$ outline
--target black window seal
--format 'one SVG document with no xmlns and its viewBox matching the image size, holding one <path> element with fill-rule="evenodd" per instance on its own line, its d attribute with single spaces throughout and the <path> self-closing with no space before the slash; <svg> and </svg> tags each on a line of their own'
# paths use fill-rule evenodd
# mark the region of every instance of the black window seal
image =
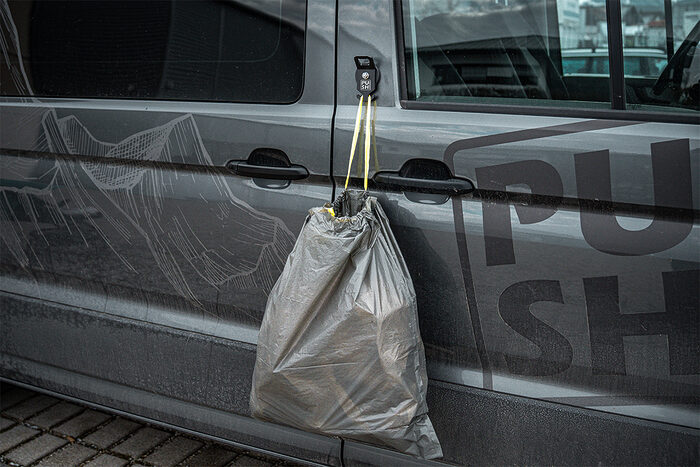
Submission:
<svg viewBox="0 0 700 467">
<path fill-rule="evenodd" d="M 408 101 L 407 78 L 407 72 L 405 56 L 404 31 L 403 14 L 402 4 L 401 0 L 394 0 L 394 25 L 396 44 L 397 61 L 399 80 L 398 78 L 400 102 Z"/>
<path fill-rule="evenodd" d="M 609 81 L 611 105 L 613 110 L 625 110 L 626 108 L 623 48 L 621 5 L 620 0 L 606 0 L 606 17 L 608 40 L 608 52 L 610 77 Z"/>
<path fill-rule="evenodd" d="M 673 18 L 672 15 L 672 5 L 671 0 L 664 0 L 664 17 L 666 33 L 667 61 L 670 61 L 675 51 L 674 48 Z"/>
<path fill-rule="evenodd" d="M 604 109 L 588 109 L 562 106 L 542 107 L 527 105 L 516 105 L 473 103 L 445 102 L 408 100 L 406 69 L 402 0 L 393 0 L 398 76 L 400 103 L 401 108 L 411 110 L 455 111 L 460 112 L 483 113 L 581 118 L 658 122 L 663 123 L 700 124 L 700 113 L 665 111 L 658 112 L 634 110 Z"/>
</svg>

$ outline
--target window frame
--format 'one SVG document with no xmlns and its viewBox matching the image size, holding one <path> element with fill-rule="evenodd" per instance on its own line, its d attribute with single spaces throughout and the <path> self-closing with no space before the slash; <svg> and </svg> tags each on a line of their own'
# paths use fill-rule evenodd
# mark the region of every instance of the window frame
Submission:
<svg viewBox="0 0 700 467">
<path fill-rule="evenodd" d="M 521 115 L 621 120 L 642 121 L 668 123 L 700 124 L 700 112 L 693 113 L 687 112 L 658 112 L 643 110 L 634 110 L 616 108 L 612 98 L 609 109 L 590 109 L 561 105 L 546 106 L 448 102 L 433 101 L 433 102 L 412 100 L 408 99 L 407 67 L 405 55 L 403 9 L 403 0 L 393 0 L 394 18 L 394 31 L 396 43 L 396 65 L 398 74 L 399 96 L 399 103 L 401 108 L 409 110 L 428 110 Z M 611 70 L 610 76 L 611 98 L 613 94 L 613 87 L 624 90 L 624 78 L 622 44 L 621 39 L 617 45 L 609 41 L 609 57 L 616 56 L 620 70 L 616 72 L 617 82 Z M 620 12 L 620 0 L 606 0 L 607 26 L 610 35 L 610 9 L 612 3 L 613 13 Z M 624 102 L 624 92 L 622 92 L 622 102 Z M 618 29 L 621 35 L 621 23 Z"/>
</svg>

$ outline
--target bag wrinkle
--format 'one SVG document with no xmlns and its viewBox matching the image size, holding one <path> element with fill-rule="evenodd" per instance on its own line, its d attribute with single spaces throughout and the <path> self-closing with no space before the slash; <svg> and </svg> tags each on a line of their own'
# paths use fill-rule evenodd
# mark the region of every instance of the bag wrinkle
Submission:
<svg viewBox="0 0 700 467">
<path fill-rule="evenodd" d="M 376 199 L 365 192 L 349 190 L 342 193 L 332 205 L 337 218 L 329 212 L 330 205 L 311 209 L 282 273 L 270 294 L 259 334 L 257 354 L 250 399 L 252 415 L 257 418 L 332 436 L 340 436 L 393 448 L 408 454 L 429 459 L 443 456 L 440 445 L 427 413 L 426 394 L 427 376 L 423 344 L 419 333 L 416 298 L 410 276 L 385 214 Z"/>
</svg>

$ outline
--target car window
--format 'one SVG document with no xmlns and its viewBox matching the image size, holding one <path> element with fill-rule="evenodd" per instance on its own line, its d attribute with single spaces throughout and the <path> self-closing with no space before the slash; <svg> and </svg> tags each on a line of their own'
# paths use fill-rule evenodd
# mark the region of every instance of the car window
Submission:
<svg viewBox="0 0 700 467">
<path fill-rule="evenodd" d="M 700 31 L 696 31 L 700 22 L 700 2 L 683 0 L 630 0 L 623 2 L 622 13 L 623 48 L 625 77 L 630 77 L 625 84 L 628 108 L 649 108 L 678 107 L 699 110 L 698 95 L 700 91 L 700 75 L 692 71 L 699 66 L 694 57 Z"/>
<path fill-rule="evenodd" d="M 663 71 L 667 64 L 667 60 L 665 59 L 653 58 L 649 60 L 650 65 L 649 66 L 650 74 L 654 76 L 659 76 L 662 71 Z"/>
<path fill-rule="evenodd" d="M 573 79 L 568 84 L 564 78 L 566 73 L 583 73 L 587 64 L 585 56 L 570 56 L 562 63 L 562 51 L 580 48 L 585 38 L 584 32 L 577 29 L 583 11 L 577 0 L 561 0 L 566 8 L 561 16 L 566 22 L 560 36 L 553 2 L 544 0 L 476 1 L 434 2 L 427 0 L 402 1 L 405 53 L 409 99 L 501 103 L 505 100 L 544 105 L 554 101 L 607 103 L 609 91 L 608 76 L 598 76 L 596 86 Z"/>
<path fill-rule="evenodd" d="M 25 74 L 31 90 L 17 89 L 11 76 L 0 74 L 0 94 L 57 97 L 83 97 L 228 101 L 237 102 L 290 103 L 301 95 L 304 66 L 304 32 L 306 0 L 214 0 L 132 1 L 36 0 L 32 1 L 9 1 L 9 7 L 16 24 L 21 43 L 21 53 L 9 57 Z"/>
<path fill-rule="evenodd" d="M 600 74 L 602 73 L 609 74 L 609 63 L 607 55 L 605 56 L 598 56 L 593 59 L 593 73 Z"/>
<path fill-rule="evenodd" d="M 588 73 L 587 65 L 587 61 L 585 57 L 568 57 L 563 59 L 562 63 L 563 67 L 563 74 L 568 75 L 580 73 Z"/>
<path fill-rule="evenodd" d="M 646 58 L 637 56 L 630 57 L 625 55 L 623 60 L 624 66 L 624 70 L 625 76 L 643 76 L 644 74 L 642 70 L 642 64 Z"/>
<path fill-rule="evenodd" d="M 609 58 L 605 49 L 605 55 L 594 56 L 594 50 L 588 53 L 589 57 L 570 57 L 564 52 L 562 57 L 563 71 L 564 75 L 581 74 L 609 74 Z M 624 64 L 625 76 L 636 77 L 658 77 L 668 61 L 665 58 L 656 56 L 648 57 L 637 55 L 624 55 Z"/>
<path fill-rule="evenodd" d="M 406 94 L 409 100 L 423 101 L 590 107 L 638 110 L 698 110 L 699 78 L 696 47 L 700 33 L 700 2 L 685 0 L 626 0 L 620 2 L 622 39 L 608 37 L 612 25 L 608 23 L 605 0 L 507 0 L 457 0 L 449 2 L 433 2 L 429 0 L 404 0 L 402 4 Z M 619 52 L 612 59 L 623 61 L 616 69 L 625 70 L 611 77 L 609 47 Z M 610 87 L 618 89 L 615 103 L 610 102 Z"/>
</svg>

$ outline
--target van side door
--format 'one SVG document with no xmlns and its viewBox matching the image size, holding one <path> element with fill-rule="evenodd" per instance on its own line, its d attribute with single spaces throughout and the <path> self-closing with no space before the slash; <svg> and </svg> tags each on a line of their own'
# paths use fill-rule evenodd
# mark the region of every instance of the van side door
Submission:
<svg viewBox="0 0 700 467">
<path fill-rule="evenodd" d="M 623 34 L 643 7 L 622 16 L 619 2 L 608 0 L 608 6 L 570 2 L 427 2 L 408 0 L 393 2 L 340 2 L 338 101 L 333 175 L 344 180 L 356 105 L 353 55 L 372 55 L 380 70 L 373 138 L 377 145 L 370 168 L 374 192 L 387 213 L 414 280 L 431 384 L 428 393 L 429 411 L 447 460 L 461 464 L 544 463 L 680 463 L 697 461 L 698 389 L 700 382 L 699 261 L 700 227 L 697 222 L 700 142 L 698 127 L 697 77 L 690 69 L 698 64 L 692 21 L 677 29 L 671 46 L 664 35 L 643 38 L 671 57 L 652 77 L 629 69 L 633 55 L 658 56 Z M 608 65 L 596 73 L 564 70 L 563 61 L 602 55 Z M 470 180 L 476 189 L 470 193 L 440 189 L 457 180 Z M 366 452 L 356 443 L 347 442 L 344 451 L 347 460 L 366 458 Z M 387 24 L 394 24 L 393 34 L 375 34 Z M 359 173 L 352 169 L 355 187 L 360 183 Z M 664 3 L 658 1 L 658 15 L 664 16 Z"/>
<path fill-rule="evenodd" d="M 135 414 L 251 445 L 325 463 L 339 460 L 339 441 L 278 428 L 248 418 L 248 401 L 258 331 L 268 295 L 286 261 L 309 208 L 331 200 L 330 160 L 331 122 L 334 104 L 334 4 L 317 0 L 101 2 L 37 1 L 0 2 L 2 42 L 0 100 L 0 241 L 1 376 Z"/>
</svg>

